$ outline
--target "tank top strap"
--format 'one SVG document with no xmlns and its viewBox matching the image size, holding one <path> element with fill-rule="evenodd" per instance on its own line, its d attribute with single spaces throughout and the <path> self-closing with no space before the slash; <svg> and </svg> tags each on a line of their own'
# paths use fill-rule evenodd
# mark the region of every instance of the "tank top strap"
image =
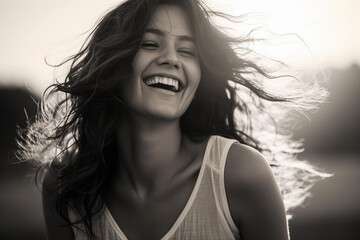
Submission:
<svg viewBox="0 0 360 240">
<path fill-rule="evenodd" d="M 231 145 L 238 140 L 232 139 L 231 139 L 215 135 L 217 136 L 212 136 L 212 141 L 211 145 L 212 145 L 209 153 L 210 157 L 207 159 L 207 163 L 215 170 L 219 172 L 221 171 L 221 167 L 224 167 L 226 160 L 227 155 Z"/>
<path fill-rule="evenodd" d="M 233 220 L 231 216 L 228 204 L 225 187 L 224 174 L 226 162 L 229 150 L 233 143 L 237 142 L 237 140 L 233 139 L 226 138 L 221 136 L 214 136 L 214 139 L 212 145 L 210 156 L 208 161 L 213 171 L 213 176 L 212 174 L 213 181 L 213 185 L 214 193 L 219 210 L 221 211 L 224 217 L 227 224 L 234 235 L 239 239 L 240 237 L 240 233 Z"/>
</svg>

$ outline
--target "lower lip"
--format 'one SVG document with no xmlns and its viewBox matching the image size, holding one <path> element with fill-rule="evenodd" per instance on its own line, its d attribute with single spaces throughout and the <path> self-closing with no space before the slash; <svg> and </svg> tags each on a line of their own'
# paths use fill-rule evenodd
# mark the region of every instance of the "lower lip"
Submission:
<svg viewBox="0 0 360 240">
<path fill-rule="evenodd" d="M 152 87 L 148 86 L 147 84 L 142 81 L 145 86 L 152 90 L 165 94 L 169 95 L 173 95 L 173 96 L 177 94 L 179 92 L 175 92 L 173 91 L 160 88 Z"/>
<path fill-rule="evenodd" d="M 141 82 L 147 87 L 153 89 L 151 90 L 156 90 L 156 91 L 170 95 L 175 95 L 181 91 L 175 92 L 173 91 L 160 88 L 148 86 L 144 81 Z"/>
<path fill-rule="evenodd" d="M 175 92 L 168 90 L 160 88 L 151 87 L 147 86 L 150 88 L 155 91 L 169 95 L 175 95 L 178 93 L 176 92 Z"/>
</svg>

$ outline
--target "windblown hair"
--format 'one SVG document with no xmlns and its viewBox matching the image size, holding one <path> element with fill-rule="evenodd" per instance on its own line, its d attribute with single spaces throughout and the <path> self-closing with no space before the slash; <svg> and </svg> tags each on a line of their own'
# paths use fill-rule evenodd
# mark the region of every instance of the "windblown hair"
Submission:
<svg viewBox="0 0 360 240">
<path fill-rule="evenodd" d="M 111 165 L 104 150 L 110 143 L 119 124 L 125 113 L 125 107 L 119 95 L 121 82 L 130 77 L 132 73 L 131 63 L 140 46 L 145 27 L 158 5 L 164 3 L 177 4 L 185 9 L 192 25 L 201 65 L 201 78 L 196 97 L 180 120 L 182 132 L 194 141 L 205 139 L 212 135 L 218 135 L 233 138 L 262 152 L 270 163 L 281 190 L 288 215 L 309 196 L 309 189 L 313 181 L 326 175 L 315 170 L 311 165 L 297 159 L 297 154 L 302 151 L 302 144 L 291 139 L 291 134 L 285 127 L 296 112 L 302 113 L 316 108 L 326 97 L 326 92 L 315 81 L 304 81 L 294 76 L 275 75 L 253 60 L 247 57 L 251 51 L 246 45 L 254 40 L 250 34 L 239 37 L 231 37 L 218 29 L 212 21 L 213 17 L 231 18 L 228 15 L 212 11 L 203 3 L 197 0 L 127 0 L 106 14 L 98 23 L 78 53 L 61 64 L 71 62 L 71 66 L 64 82 L 54 84 L 45 91 L 35 122 L 29 125 L 26 133 L 19 142 L 22 148 L 19 154 L 22 159 L 31 160 L 39 164 L 41 171 L 47 170 L 48 174 L 55 174 L 57 180 L 56 189 L 58 193 L 57 202 L 57 209 L 60 215 L 72 225 L 67 215 L 68 208 L 72 207 L 78 212 L 89 236 L 94 239 L 91 218 L 103 208 L 102 195 Z"/>
</svg>

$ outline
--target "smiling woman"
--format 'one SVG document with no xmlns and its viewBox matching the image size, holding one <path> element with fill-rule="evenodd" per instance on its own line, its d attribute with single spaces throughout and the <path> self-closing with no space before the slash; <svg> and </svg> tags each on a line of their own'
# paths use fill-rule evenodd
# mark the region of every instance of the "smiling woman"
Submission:
<svg viewBox="0 0 360 240">
<path fill-rule="evenodd" d="M 132 77 L 123 82 L 123 86 L 121 89 L 121 96 L 126 106 L 136 112 L 140 112 L 143 117 L 150 118 L 158 118 L 179 119 L 184 113 L 190 104 L 200 81 L 201 73 L 199 60 L 196 51 L 196 46 L 193 40 L 191 25 L 184 11 L 181 7 L 174 5 L 163 5 L 158 7 L 148 24 L 145 30 L 141 45 L 134 58 L 132 64 L 133 73 Z M 173 86 L 176 91 L 174 91 L 168 86 Z"/>
<path fill-rule="evenodd" d="M 197 0 L 127 0 L 103 17 L 80 52 L 71 58 L 72 65 L 64 83 L 55 84 L 44 95 L 36 121 L 28 129 L 20 154 L 23 158 L 41 163 L 37 177 L 44 176 L 43 183 L 44 212 L 49 239 L 268 239 L 288 239 L 287 214 L 308 196 L 307 190 L 313 179 L 323 175 L 294 157 L 300 145 L 290 140 L 287 132 L 275 131 L 277 121 L 288 117 L 285 113 L 297 110 L 311 109 L 322 100 L 322 90 L 316 84 L 306 87 L 296 78 L 286 78 L 284 82 L 294 81 L 275 92 L 266 88 L 268 81 L 282 82 L 282 78 L 273 77 L 238 51 L 247 42 L 249 38 L 234 39 L 218 30 L 211 22 L 211 16 L 217 15 Z"/>
</svg>

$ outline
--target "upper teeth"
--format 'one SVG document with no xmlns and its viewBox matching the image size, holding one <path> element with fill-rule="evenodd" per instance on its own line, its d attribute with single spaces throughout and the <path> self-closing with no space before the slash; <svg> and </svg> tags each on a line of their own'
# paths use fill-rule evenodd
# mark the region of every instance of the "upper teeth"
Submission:
<svg viewBox="0 0 360 240">
<path fill-rule="evenodd" d="M 147 85 L 151 85 L 159 83 L 169 85 L 174 87 L 176 91 L 179 89 L 179 84 L 178 80 L 171 78 L 159 76 L 154 76 L 156 77 L 152 77 L 146 80 L 145 82 Z"/>
</svg>

